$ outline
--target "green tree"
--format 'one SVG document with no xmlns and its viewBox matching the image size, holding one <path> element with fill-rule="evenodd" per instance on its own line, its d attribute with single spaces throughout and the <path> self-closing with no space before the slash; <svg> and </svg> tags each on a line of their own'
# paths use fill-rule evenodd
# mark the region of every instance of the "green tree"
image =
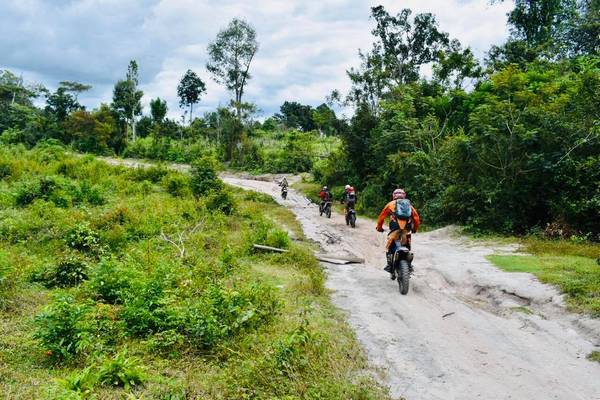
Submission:
<svg viewBox="0 0 600 400">
<path fill-rule="evenodd" d="M 61 123 L 65 121 L 69 114 L 73 111 L 84 109 L 76 100 L 74 96 L 69 93 L 66 88 L 60 86 L 56 91 L 48 96 L 46 103 L 46 112 L 53 116 L 57 122 Z"/>
<path fill-rule="evenodd" d="M 377 38 L 370 53 L 359 53 L 361 60 L 361 68 L 348 70 L 348 75 L 353 85 L 349 98 L 352 102 L 369 104 L 375 110 L 379 100 L 384 92 L 394 86 L 418 81 L 421 66 L 437 60 L 440 51 L 446 49 L 450 43 L 448 34 L 439 30 L 434 16 L 429 13 L 417 14 L 411 19 L 412 11 L 405 8 L 395 16 L 389 14 L 382 5 L 371 8 L 371 15 L 377 24 L 371 33 Z"/>
<path fill-rule="evenodd" d="M 111 118 L 110 113 L 106 114 L 106 110 L 102 110 L 91 113 L 84 110 L 79 110 L 72 113 L 67 120 L 65 124 L 65 128 L 72 142 L 77 149 L 81 151 L 102 154 L 108 153 L 109 148 L 108 144 L 110 139 L 114 132 L 114 122 Z"/>
<path fill-rule="evenodd" d="M 206 88 L 205 84 L 197 74 L 189 68 L 182 78 L 177 88 L 177 93 L 180 99 L 180 107 L 189 106 L 189 123 L 192 124 L 193 105 L 199 102 L 200 98 L 205 91 L 206 93 Z"/>
<path fill-rule="evenodd" d="M 508 22 L 511 27 L 512 36 L 525 42 L 530 47 L 536 47 L 544 45 L 556 38 L 566 21 L 572 17 L 575 11 L 576 4 L 575 0 L 516 0 L 514 9 L 508 13 Z"/>
<path fill-rule="evenodd" d="M 300 129 L 305 132 L 315 129 L 316 127 L 312 117 L 313 110 L 311 106 L 307 105 L 303 105 L 297 102 L 291 102 L 285 101 L 280 108 L 280 114 L 276 114 L 274 117 L 288 128 L 293 129 Z"/>
<path fill-rule="evenodd" d="M 166 101 L 161 99 L 158 97 L 150 101 L 150 106 L 151 116 L 154 123 L 161 123 L 166 116 L 168 110 Z"/>
<path fill-rule="evenodd" d="M 8 70 L 0 70 L 0 104 L 18 104 L 32 107 L 33 105 L 32 100 L 36 98 L 41 94 L 46 92 L 46 90 L 41 84 L 25 83 L 22 77 L 18 77 Z"/>
<path fill-rule="evenodd" d="M 131 60 L 129 64 L 125 80 L 119 80 L 115 85 L 113 92 L 113 101 L 112 106 L 119 118 L 124 121 L 131 128 L 132 134 L 132 140 L 136 141 L 136 117 L 142 115 L 142 110 L 141 99 L 144 92 L 138 89 L 138 65 L 135 60 Z"/>
<path fill-rule="evenodd" d="M 76 101 L 78 101 L 78 95 L 83 92 L 90 90 L 93 86 L 74 81 L 61 81 L 60 84 L 61 87 L 65 88 L 66 91 L 74 93 L 75 102 Z"/>
<path fill-rule="evenodd" d="M 580 0 L 578 3 L 578 12 L 575 18 L 571 19 L 567 40 L 573 44 L 572 49 L 572 55 L 593 55 L 598 56 L 600 52 L 600 0 Z"/>
<path fill-rule="evenodd" d="M 250 24 L 243 20 L 237 19 L 233 19 L 226 28 L 220 31 L 217 35 L 215 41 L 209 44 L 208 49 L 210 61 L 207 64 L 207 68 L 216 82 L 223 85 L 234 94 L 234 106 L 237 112 L 238 121 L 242 119 L 242 100 L 246 83 L 251 77 L 249 71 L 251 63 L 259 47 L 256 37 L 256 33 L 254 29 Z"/>
<path fill-rule="evenodd" d="M 483 72 L 481 67 L 475 58 L 470 48 L 463 49 L 458 40 L 452 40 L 447 50 L 439 52 L 437 62 L 433 65 L 434 75 L 437 80 L 440 81 L 443 86 L 447 87 L 453 84 L 454 88 L 458 88 L 462 87 L 463 83 L 466 78 L 478 78 L 482 76 Z"/>
<path fill-rule="evenodd" d="M 579 1 L 580 5 L 578 8 L 578 0 L 516 0 L 514 8 L 507 14 L 511 35 L 507 42 L 501 46 L 493 46 L 489 53 L 488 64 L 498 70 L 512 63 L 524 68 L 526 64 L 538 59 L 552 60 L 565 57 L 580 52 L 578 41 L 579 37 L 584 42 L 585 32 L 578 29 L 582 22 L 581 14 L 587 8 L 583 5 L 588 1 Z M 504 0 L 496 0 L 500 3 Z"/>
<path fill-rule="evenodd" d="M 337 119 L 335 113 L 327 104 L 323 103 L 313 110 L 311 117 L 316 127 L 319 131 L 321 135 L 331 135 L 336 133 L 337 127 Z"/>
</svg>

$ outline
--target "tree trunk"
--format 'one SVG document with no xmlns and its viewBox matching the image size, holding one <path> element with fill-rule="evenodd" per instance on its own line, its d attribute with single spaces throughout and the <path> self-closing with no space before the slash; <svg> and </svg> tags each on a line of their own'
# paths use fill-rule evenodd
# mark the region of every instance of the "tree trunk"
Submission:
<svg viewBox="0 0 600 400">
<path fill-rule="evenodd" d="M 193 107 L 193 103 L 190 103 L 190 112 L 189 123 L 191 127 L 192 121 Z"/>
<path fill-rule="evenodd" d="M 136 123 L 135 119 L 132 119 L 131 123 L 132 131 L 132 141 L 135 142 L 137 138 L 136 133 Z"/>
<path fill-rule="evenodd" d="M 237 117 L 239 122 L 241 122 L 241 94 L 237 94 L 239 95 L 236 95 L 236 105 L 235 103 Z"/>
</svg>

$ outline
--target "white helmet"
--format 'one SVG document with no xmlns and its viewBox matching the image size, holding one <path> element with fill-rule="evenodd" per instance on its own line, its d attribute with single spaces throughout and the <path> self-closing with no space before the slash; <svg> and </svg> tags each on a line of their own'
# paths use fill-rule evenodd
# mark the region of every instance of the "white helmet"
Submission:
<svg viewBox="0 0 600 400">
<path fill-rule="evenodd" d="M 345 184 L 345 190 L 347 190 L 351 188 L 351 186 L 347 184 L 346 186 Z"/>
<path fill-rule="evenodd" d="M 406 193 L 403 189 L 399 188 L 397 189 L 395 189 L 393 193 L 393 200 L 401 199 L 405 199 L 406 197 Z"/>
</svg>

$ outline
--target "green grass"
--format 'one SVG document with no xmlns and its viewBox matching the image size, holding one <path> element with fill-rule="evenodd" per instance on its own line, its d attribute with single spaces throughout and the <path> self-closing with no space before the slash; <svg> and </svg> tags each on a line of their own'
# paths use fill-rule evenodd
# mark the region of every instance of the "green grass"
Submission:
<svg viewBox="0 0 600 400">
<path fill-rule="evenodd" d="M 532 254 L 543 255 L 557 255 L 555 256 L 567 255 L 585 257 L 595 259 L 600 258 L 600 244 L 589 242 L 580 242 L 568 240 L 553 240 L 545 239 L 533 236 L 529 236 L 520 240 L 520 245 L 524 251 Z"/>
<path fill-rule="evenodd" d="M 575 255 L 491 255 L 487 258 L 498 267 L 509 272 L 526 272 L 534 274 L 543 282 L 555 285 L 565 294 L 568 304 L 573 311 L 588 313 L 596 317 L 600 317 L 600 268 L 594 259 Z"/>
<path fill-rule="evenodd" d="M 367 361 L 344 317 L 332 306 L 324 285 L 325 275 L 307 244 L 290 242 L 286 230 L 303 239 L 301 227 L 291 212 L 275 204 L 268 196 L 225 188 L 220 192 L 194 198 L 187 178 L 158 167 L 138 171 L 109 166 L 90 157 L 73 158 L 59 148 L 25 150 L 16 147 L 0 149 L 0 162 L 11 164 L 11 174 L 0 179 L 0 393 L 7 399 L 119 399 L 126 398 L 167 399 L 199 398 L 208 399 L 389 399 L 389 394 L 371 378 Z M 253 253 L 251 243 L 277 244 L 290 250 L 287 254 Z M 218 210 L 225 200 L 234 204 L 230 216 Z"/>
<path fill-rule="evenodd" d="M 600 363 L 600 351 L 592 351 L 587 357 L 588 360 L 598 362 Z"/>
</svg>

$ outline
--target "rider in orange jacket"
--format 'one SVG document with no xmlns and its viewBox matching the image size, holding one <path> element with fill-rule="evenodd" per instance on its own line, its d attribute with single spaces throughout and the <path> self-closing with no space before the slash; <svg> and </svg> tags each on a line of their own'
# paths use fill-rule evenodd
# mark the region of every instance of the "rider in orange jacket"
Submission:
<svg viewBox="0 0 600 400">
<path fill-rule="evenodd" d="M 409 249 L 411 248 L 411 233 L 416 233 L 420 225 L 420 217 L 416 209 L 410 204 L 410 216 L 406 219 L 397 217 L 397 209 L 398 201 L 406 199 L 406 192 L 402 189 L 396 189 L 393 193 L 393 200 L 386 205 L 381 212 L 378 219 L 376 228 L 378 232 L 383 232 L 383 227 L 386 217 L 390 216 L 388 240 L 386 244 L 386 252 L 387 264 L 384 270 L 391 273 L 394 279 L 391 262 L 395 249 L 395 242 L 399 237 L 401 240 L 401 244 L 405 246 Z M 410 264 L 412 270 L 412 261 Z"/>
</svg>

